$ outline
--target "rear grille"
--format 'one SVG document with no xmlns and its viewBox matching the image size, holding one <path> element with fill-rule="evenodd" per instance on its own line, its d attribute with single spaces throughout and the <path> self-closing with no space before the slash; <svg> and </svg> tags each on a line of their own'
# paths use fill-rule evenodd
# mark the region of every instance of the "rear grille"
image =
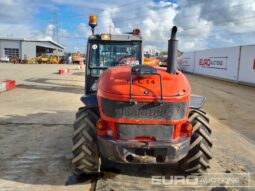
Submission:
<svg viewBox="0 0 255 191">
<path fill-rule="evenodd" d="M 158 140 L 170 140 L 172 136 L 173 132 L 173 125 L 157 125 L 139 124 L 119 124 L 117 125 L 118 135 L 119 139 L 123 139 L 125 140 L 129 139 L 133 139 L 140 136 L 154 137 L 155 138 Z"/>
<path fill-rule="evenodd" d="M 136 104 L 130 103 L 126 101 L 115 101 L 102 98 L 101 100 L 103 113 L 107 116 L 110 117 L 114 118 L 135 119 L 143 119 L 170 120 L 179 120 L 184 118 L 188 108 L 188 102 L 163 102 L 163 104 L 154 103 L 154 102 L 149 103 L 143 102 L 139 102 Z"/>
</svg>

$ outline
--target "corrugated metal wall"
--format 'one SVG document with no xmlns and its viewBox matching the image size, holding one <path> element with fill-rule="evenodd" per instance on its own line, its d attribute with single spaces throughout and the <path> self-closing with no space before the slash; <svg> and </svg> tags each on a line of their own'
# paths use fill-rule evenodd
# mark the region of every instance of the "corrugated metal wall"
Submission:
<svg viewBox="0 0 255 191">
<path fill-rule="evenodd" d="M 21 48 L 20 41 L 16 41 L 4 40 L 0 40 L 0 56 L 1 58 L 5 56 L 5 48 L 8 48 L 19 49 L 19 56 L 21 56 Z"/>
<path fill-rule="evenodd" d="M 28 59 L 35 58 L 36 56 L 36 46 L 40 46 L 42 47 L 54 49 L 57 50 L 53 53 L 60 55 L 63 55 L 63 51 L 61 52 L 57 51 L 60 50 L 61 50 L 61 48 L 49 42 L 28 41 L 19 40 L 12 40 L 0 39 L 0 56 L 1 58 L 5 56 L 5 48 L 19 49 L 19 57 L 22 59 L 24 59 L 24 55 L 26 55 Z"/>
</svg>

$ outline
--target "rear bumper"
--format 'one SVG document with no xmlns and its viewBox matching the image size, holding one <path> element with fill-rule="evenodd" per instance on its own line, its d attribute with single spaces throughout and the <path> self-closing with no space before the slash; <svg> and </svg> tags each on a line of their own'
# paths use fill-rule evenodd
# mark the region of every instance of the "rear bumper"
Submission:
<svg viewBox="0 0 255 191">
<path fill-rule="evenodd" d="M 145 163 L 143 164 L 150 163 L 175 163 L 179 161 L 187 155 L 189 148 L 190 142 L 190 138 L 185 138 L 187 139 L 180 138 L 176 141 L 172 142 L 146 142 L 148 143 L 140 142 L 135 142 L 118 140 L 114 140 L 104 137 L 98 136 L 98 143 L 101 156 L 109 160 L 121 163 Z"/>
</svg>

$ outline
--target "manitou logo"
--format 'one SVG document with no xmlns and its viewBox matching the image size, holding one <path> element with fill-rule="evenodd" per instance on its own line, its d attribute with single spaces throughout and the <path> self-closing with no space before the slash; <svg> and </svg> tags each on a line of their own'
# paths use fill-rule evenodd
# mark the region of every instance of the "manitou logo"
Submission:
<svg viewBox="0 0 255 191">
<path fill-rule="evenodd" d="M 222 69 L 228 70 L 227 69 L 227 58 L 229 57 L 211 57 L 207 58 L 204 59 L 204 58 L 199 59 L 199 66 L 207 68 Z"/>
</svg>

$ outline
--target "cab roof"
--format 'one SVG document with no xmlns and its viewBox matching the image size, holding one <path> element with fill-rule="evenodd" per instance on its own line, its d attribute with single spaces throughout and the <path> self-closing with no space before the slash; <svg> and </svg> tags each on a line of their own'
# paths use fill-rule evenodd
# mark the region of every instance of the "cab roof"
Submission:
<svg viewBox="0 0 255 191">
<path fill-rule="evenodd" d="M 142 41 L 142 37 L 139 35 L 127 34 L 115 35 L 117 34 L 112 35 L 114 34 L 109 34 L 110 36 L 110 41 Z M 101 35 L 107 35 L 105 34 L 96 34 L 98 35 L 93 35 L 89 36 L 89 40 L 98 40 L 102 41 L 101 40 Z M 102 40 L 103 41 L 108 41 L 106 40 Z"/>
</svg>

